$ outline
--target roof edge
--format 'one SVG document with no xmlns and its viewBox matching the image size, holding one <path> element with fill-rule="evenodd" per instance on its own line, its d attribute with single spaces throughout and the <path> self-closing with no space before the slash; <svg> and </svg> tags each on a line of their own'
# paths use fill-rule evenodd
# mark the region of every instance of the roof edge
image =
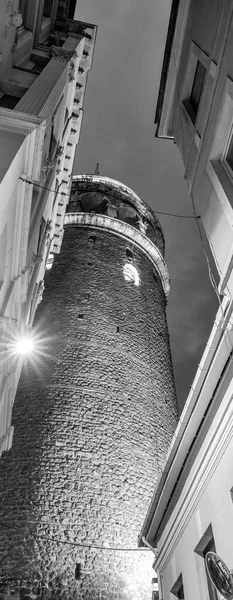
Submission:
<svg viewBox="0 0 233 600">
<path fill-rule="evenodd" d="M 172 3 L 169 21 L 167 34 L 161 75 L 158 96 L 154 123 L 157 125 L 155 136 L 159 137 L 158 133 L 158 129 L 161 116 L 162 109 L 165 91 L 167 79 L 168 70 L 170 62 L 172 47 L 175 31 L 177 19 L 180 2 L 180 0 L 173 0 Z"/>
</svg>

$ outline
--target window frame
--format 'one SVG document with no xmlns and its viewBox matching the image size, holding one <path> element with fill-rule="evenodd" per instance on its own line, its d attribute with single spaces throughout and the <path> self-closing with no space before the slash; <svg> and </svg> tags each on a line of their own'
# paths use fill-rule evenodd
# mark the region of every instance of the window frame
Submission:
<svg viewBox="0 0 233 600">
<path fill-rule="evenodd" d="M 176 581 L 172 587 L 170 591 L 171 594 L 175 596 L 179 600 L 185 600 L 184 589 L 182 573 L 180 573 L 180 574 Z"/>
<path fill-rule="evenodd" d="M 184 84 L 186 91 L 185 96 L 182 101 L 181 104 L 185 112 L 188 116 L 191 122 L 194 129 L 197 130 L 198 116 L 206 81 L 208 74 L 210 62 L 210 58 L 196 43 L 192 41 L 190 53 L 190 58 L 187 65 L 186 78 L 185 76 Z M 192 93 L 198 62 L 202 64 L 205 69 L 205 74 L 199 101 L 198 107 L 196 113 L 190 101 L 190 98 Z"/>
<path fill-rule="evenodd" d="M 218 124 L 214 136 L 211 150 L 208 162 L 206 168 L 207 173 L 219 199 L 227 218 L 233 226 L 233 215 L 232 211 L 233 207 L 232 195 L 233 175 L 233 171 L 227 161 L 226 157 L 231 141 L 233 138 L 233 82 L 228 76 L 226 79 L 225 89 L 223 93 L 221 106 L 218 115 Z"/>
<path fill-rule="evenodd" d="M 222 158 L 222 163 L 226 171 L 232 182 L 233 184 L 233 120 L 232 122 L 229 135 L 227 141 Z M 227 156 L 231 147 L 232 155 L 232 167 L 227 159 Z"/>
<path fill-rule="evenodd" d="M 212 551 L 216 552 L 216 546 L 215 542 L 214 535 L 211 523 L 210 523 L 194 550 L 195 554 L 200 556 L 202 560 L 202 569 L 205 576 L 206 588 L 206 592 L 208 592 L 208 596 L 209 600 L 219 600 L 218 594 L 211 581 L 206 568 L 205 561 L 205 557 L 208 551 Z"/>
<path fill-rule="evenodd" d="M 207 70 L 204 64 L 198 58 L 197 62 L 191 90 L 189 98 L 189 103 L 193 112 L 194 116 L 195 114 L 195 119 L 194 123 L 196 121 L 202 97 L 204 85 L 206 77 Z M 202 70 L 201 79 L 201 81 L 200 85 L 197 85 L 198 81 L 198 70 Z M 195 100 L 196 88 L 199 87 L 198 93 L 198 97 L 197 101 Z"/>
</svg>

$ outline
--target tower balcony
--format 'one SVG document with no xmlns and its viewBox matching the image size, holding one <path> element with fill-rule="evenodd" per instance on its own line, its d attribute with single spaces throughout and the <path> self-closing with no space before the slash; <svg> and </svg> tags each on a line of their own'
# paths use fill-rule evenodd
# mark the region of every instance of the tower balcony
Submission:
<svg viewBox="0 0 233 600">
<path fill-rule="evenodd" d="M 163 232 L 159 221 L 154 213 L 139 196 L 129 188 L 118 181 L 98 175 L 79 175 L 73 177 L 71 197 L 68 207 L 68 213 L 88 213 L 107 216 L 127 224 L 138 231 L 153 243 L 164 257 L 165 247 Z"/>
</svg>

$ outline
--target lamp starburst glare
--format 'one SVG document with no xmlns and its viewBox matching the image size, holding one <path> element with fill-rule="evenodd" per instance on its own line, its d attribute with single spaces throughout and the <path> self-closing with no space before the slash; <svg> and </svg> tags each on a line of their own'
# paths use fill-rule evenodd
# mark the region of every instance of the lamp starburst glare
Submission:
<svg viewBox="0 0 233 600">
<path fill-rule="evenodd" d="M 33 338 L 26 337 L 24 337 L 16 341 L 15 349 L 16 353 L 22 355 L 27 355 L 31 353 L 33 351 L 34 347 L 34 343 L 32 339 Z"/>
</svg>

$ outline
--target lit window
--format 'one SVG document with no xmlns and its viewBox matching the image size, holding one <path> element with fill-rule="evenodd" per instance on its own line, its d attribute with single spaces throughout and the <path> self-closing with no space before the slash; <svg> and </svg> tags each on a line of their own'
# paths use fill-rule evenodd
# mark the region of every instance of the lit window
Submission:
<svg viewBox="0 0 233 600">
<path fill-rule="evenodd" d="M 137 286 L 139 285 L 139 275 L 137 270 L 132 264 L 126 263 L 124 266 L 124 275 L 125 281 L 133 283 Z"/>
<path fill-rule="evenodd" d="M 194 77 L 193 84 L 189 100 L 192 109 L 196 118 L 201 98 L 206 71 L 206 69 L 202 62 L 198 61 Z"/>
</svg>

